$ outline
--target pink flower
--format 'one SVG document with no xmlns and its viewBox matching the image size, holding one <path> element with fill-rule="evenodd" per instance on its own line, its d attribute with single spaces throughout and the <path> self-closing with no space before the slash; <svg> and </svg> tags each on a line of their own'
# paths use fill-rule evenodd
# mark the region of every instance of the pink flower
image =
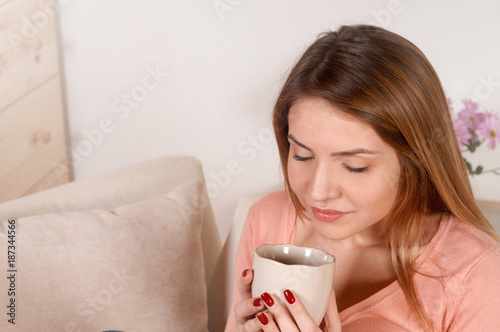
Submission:
<svg viewBox="0 0 500 332">
<path fill-rule="evenodd" d="M 468 142 L 472 137 L 465 122 L 461 119 L 457 118 L 453 120 L 453 123 L 458 140 L 460 146 L 464 146 L 463 145 L 468 143 Z"/>
<path fill-rule="evenodd" d="M 495 149 L 496 145 L 496 141 L 500 142 L 500 117 L 498 113 L 492 114 L 494 113 L 485 113 L 484 120 L 480 127 L 476 129 L 479 136 L 480 135 L 483 140 L 488 140 L 488 147 L 491 149 Z"/>
<path fill-rule="evenodd" d="M 463 120 L 467 127 L 473 131 L 480 127 L 485 117 L 484 113 L 476 112 L 478 104 L 466 99 L 464 101 L 465 108 L 458 113 L 458 117 Z"/>
<path fill-rule="evenodd" d="M 479 105 L 478 103 L 473 101 L 469 98 L 466 98 L 462 100 L 462 101 L 465 107 L 465 110 L 470 111 L 475 111 L 478 109 Z"/>
</svg>

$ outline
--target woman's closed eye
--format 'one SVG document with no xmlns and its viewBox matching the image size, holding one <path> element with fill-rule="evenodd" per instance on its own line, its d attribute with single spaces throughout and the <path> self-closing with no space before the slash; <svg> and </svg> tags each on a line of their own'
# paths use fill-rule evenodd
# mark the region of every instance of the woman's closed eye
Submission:
<svg viewBox="0 0 500 332">
<path fill-rule="evenodd" d="M 354 173 L 363 173 L 367 171 L 369 167 L 362 167 L 356 168 L 358 167 L 352 167 L 346 164 L 342 164 L 346 170 L 347 169 L 349 172 Z M 302 162 L 314 159 L 314 157 L 307 157 L 301 156 L 297 154 L 294 154 L 293 157 L 294 160 L 300 161 Z"/>
<path fill-rule="evenodd" d="M 363 173 L 367 171 L 368 169 L 368 167 L 355 168 L 345 164 L 343 164 L 346 169 L 350 172 L 353 173 Z"/>
<path fill-rule="evenodd" d="M 294 159 L 298 161 L 305 161 L 313 159 L 313 157 L 306 157 L 300 156 L 296 154 L 294 154 L 293 159 Z"/>
</svg>

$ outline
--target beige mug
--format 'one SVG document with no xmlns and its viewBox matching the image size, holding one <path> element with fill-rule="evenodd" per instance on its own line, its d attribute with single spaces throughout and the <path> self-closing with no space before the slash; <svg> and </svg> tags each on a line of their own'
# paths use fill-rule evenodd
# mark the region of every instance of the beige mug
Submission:
<svg viewBox="0 0 500 332">
<path fill-rule="evenodd" d="M 335 257 L 318 249 L 307 247 L 302 247 L 290 244 L 265 244 L 258 247 L 254 252 L 252 265 L 254 276 L 252 284 L 252 297 L 260 297 L 263 292 L 275 295 L 286 308 L 283 292 L 287 289 L 291 290 L 302 302 L 313 320 L 319 325 L 325 315 L 333 285 L 335 262 Z"/>
</svg>

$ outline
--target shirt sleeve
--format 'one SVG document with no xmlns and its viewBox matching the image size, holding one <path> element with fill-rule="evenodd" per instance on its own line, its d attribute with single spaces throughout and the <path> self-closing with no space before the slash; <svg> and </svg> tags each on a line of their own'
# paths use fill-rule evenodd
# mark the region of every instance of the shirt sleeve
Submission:
<svg viewBox="0 0 500 332">
<path fill-rule="evenodd" d="M 462 332 L 473 331 L 478 332 L 485 331 L 500 331 L 500 246 L 487 254 L 473 266 L 462 281 L 461 290 L 457 297 L 453 306 L 451 321 L 447 331 L 452 332 Z"/>
<path fill-rule="evenodd" d="M 253 252 L 259 245 L 267 243 L 282 243 L 290 241 L 294 223 L 295 217 L 293 205 L 285 191 L 281 190 L 267 195 L 250 207 L 244 226 L 241 233 L 234 266 L 231 307 L 226 325 L 225 332 L 236 332 L 237 330 L 234 313 L 234 306 L 241 300 L 238 288 L 238 283 L 243 271 L 252 268 Z"/>
<path fill-rule="evenodd" d="M 228 318 L 225 329 L 225 332 L 238 332 L 235 320 L 234 307 L 241 299 L 238 288 L 238 282 L 242 274 L 245 269 L 251 269 L 252 265 L 252 258 L 254 245 L 253 236 L 253 227 L 252 222 L 255 218 L 254 208 L 252 207 L 249 212 L 241 233 L 241 235 L 238 247 L 234 266 L 232 294 L 232 300 Z"/>
</svg>

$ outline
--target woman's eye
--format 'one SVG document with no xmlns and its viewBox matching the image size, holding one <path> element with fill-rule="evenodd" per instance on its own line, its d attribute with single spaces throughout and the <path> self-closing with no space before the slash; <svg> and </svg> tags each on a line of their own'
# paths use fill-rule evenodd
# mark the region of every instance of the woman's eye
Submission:
<svg viewBox="0 0 500 332">
<path fill-rule="evenodd" d="M 312 157 L 303 157 L 296 154 L 293 156 L 293 160 L 294 159 L 298 161 L 306 161 L 312 159 Z"/>
<path fill-rule="evenodd" d="M 354 168 L 344 164 L 344 166 L 349 172 L 354 173 L 362 173 L 366 171 L 367 171 L 368 167 L 356 168 Z"/>
</svg>

